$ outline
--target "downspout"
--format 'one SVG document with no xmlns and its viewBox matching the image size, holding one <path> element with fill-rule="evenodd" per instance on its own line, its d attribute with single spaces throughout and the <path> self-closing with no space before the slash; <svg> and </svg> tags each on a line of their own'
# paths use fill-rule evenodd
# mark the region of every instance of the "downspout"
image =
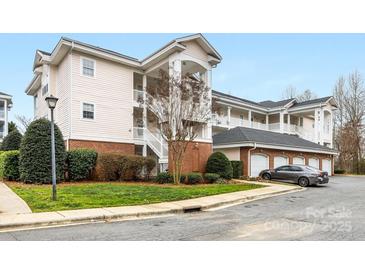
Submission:
<svg viewBox="0 0 365 274">
<path fill-rule="evenodd" d="M 70 150 L 70 143 L 72 128 L 72 87 L 73 83 L 72 79 L 73 69 L 73 61 L 72 52 L 75 46 L 73 41 L 71 44 L 70 57 L 71 61 L 70 68 L 70 108 L 69 112 L 70 116 L 70 127 L 68 135 L 67 146 L 67 150 Z"/>
<path fill-rule="evenodd" d="M 251 151 L 255 150 L 257 147 L 256 142 L 254 142 L 254 147 L 249 149 L 248 152 L 248 163 L 247 161 L 248 165 L 248 176 L 251 177 Z"/>
</svg>

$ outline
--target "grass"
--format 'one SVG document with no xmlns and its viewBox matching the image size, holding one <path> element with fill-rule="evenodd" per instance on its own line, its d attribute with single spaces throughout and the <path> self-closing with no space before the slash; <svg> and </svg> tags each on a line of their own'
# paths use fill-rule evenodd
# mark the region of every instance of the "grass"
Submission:
<svg viewBox="0 0 365 274">
<path fill-rule="evenodd" d="M 249 184 L 216 184 L 189 186 L 183 185 L 179 186 L 173 185 L 164 185 L 133 183 L 66 183 L 58 185 L 57 190 L 57 201 L 51 201 L 51 185 L 30 185 L 18 183 L 8 183 L 9 187 L 27 203 L 33 212 L 42 212 L 64 210 L 92 208 L 149 204 L 170 201 L 182 200 L 232 192 L 249 190 L 262 187 L 261 185 Z"/>
</svg>

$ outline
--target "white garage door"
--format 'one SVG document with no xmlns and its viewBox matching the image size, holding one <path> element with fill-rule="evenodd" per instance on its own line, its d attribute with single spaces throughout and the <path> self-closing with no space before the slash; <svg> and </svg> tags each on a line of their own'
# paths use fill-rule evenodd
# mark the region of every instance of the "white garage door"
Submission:
<svg viewBox="0 0 365 274">
<path fill-rule="evenodd" d="M 281 167 L 279 166 L 287 165 L 288 163 L 288 158 L 283 156 L 275 156 L 274 159 L 274 168 Z"/>
<path fill-rule="evenodd" d="M 270 168 L 269 167 L 269 161 L 267 156 L 259 154 L 253 154 L 252 156 L 251 154 L 250 169 L 250 176 L 253 177 L 257 177 L 262 170 Z"/>
<path fill-rule="evenodd" d="M 319 168 L 319 160 L 315 158 L 309 158 L 309 166 L 316 167 L 314 168 Z"/>
<path fill-rule="evenodd" d="M 322 170 L 328 172 L 328 175 L 331 176 L 332 174 L 332 161 L 328 159 L 323 159 L 322 162 Z"/>
<path fill-rule="evenodd" d="M 293 164 L 300 165 L 304 165 L 305 163 L 305 159 L 302 157 L 294 157 L 293 160 Z"/>
</svg>

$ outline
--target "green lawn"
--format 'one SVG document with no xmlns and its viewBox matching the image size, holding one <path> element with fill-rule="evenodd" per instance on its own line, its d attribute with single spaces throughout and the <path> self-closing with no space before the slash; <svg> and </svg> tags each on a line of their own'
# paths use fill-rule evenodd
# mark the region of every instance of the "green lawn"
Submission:
<svg viewBox="0 0 365 274">
<path fill-rule="evenodd" d="M 188 186 L 174 186 L 131 183 L 91 183 L 69 184 L 60 184 L 57 189 L 58 201 L 51 201 L 51 185 L 29 185 L 17 183 L 10 183 L 9 187 L 28 203 L 33 212 L 40 212 L 64 210 L 104 207 L 135 205 L 147 204 L 187 199 L 238 191 L 250 190 L 264 186 L 252 184 L 219 184 Z"/>
</svg>

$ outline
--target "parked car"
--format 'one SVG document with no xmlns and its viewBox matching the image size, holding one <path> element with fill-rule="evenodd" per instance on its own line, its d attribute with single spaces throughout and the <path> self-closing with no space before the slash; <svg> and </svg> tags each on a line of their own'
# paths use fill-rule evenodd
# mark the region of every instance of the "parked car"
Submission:
<svg viewBox="0 0 365 274">
<path fill-rule="evenodd" d="M 286 165 L 273 169 L 267 169 L 260 172 L 260 177 L 266 180 L 270 180 L 274 179 L 275 180 L 288 181 L 292 182 L 297 183 L 301 186 L 304 187 L 311 185 L 322 184 L 328 183 L 329 181 L 328 173 L 313 167 L 304 165 Z"/>
</svg>

